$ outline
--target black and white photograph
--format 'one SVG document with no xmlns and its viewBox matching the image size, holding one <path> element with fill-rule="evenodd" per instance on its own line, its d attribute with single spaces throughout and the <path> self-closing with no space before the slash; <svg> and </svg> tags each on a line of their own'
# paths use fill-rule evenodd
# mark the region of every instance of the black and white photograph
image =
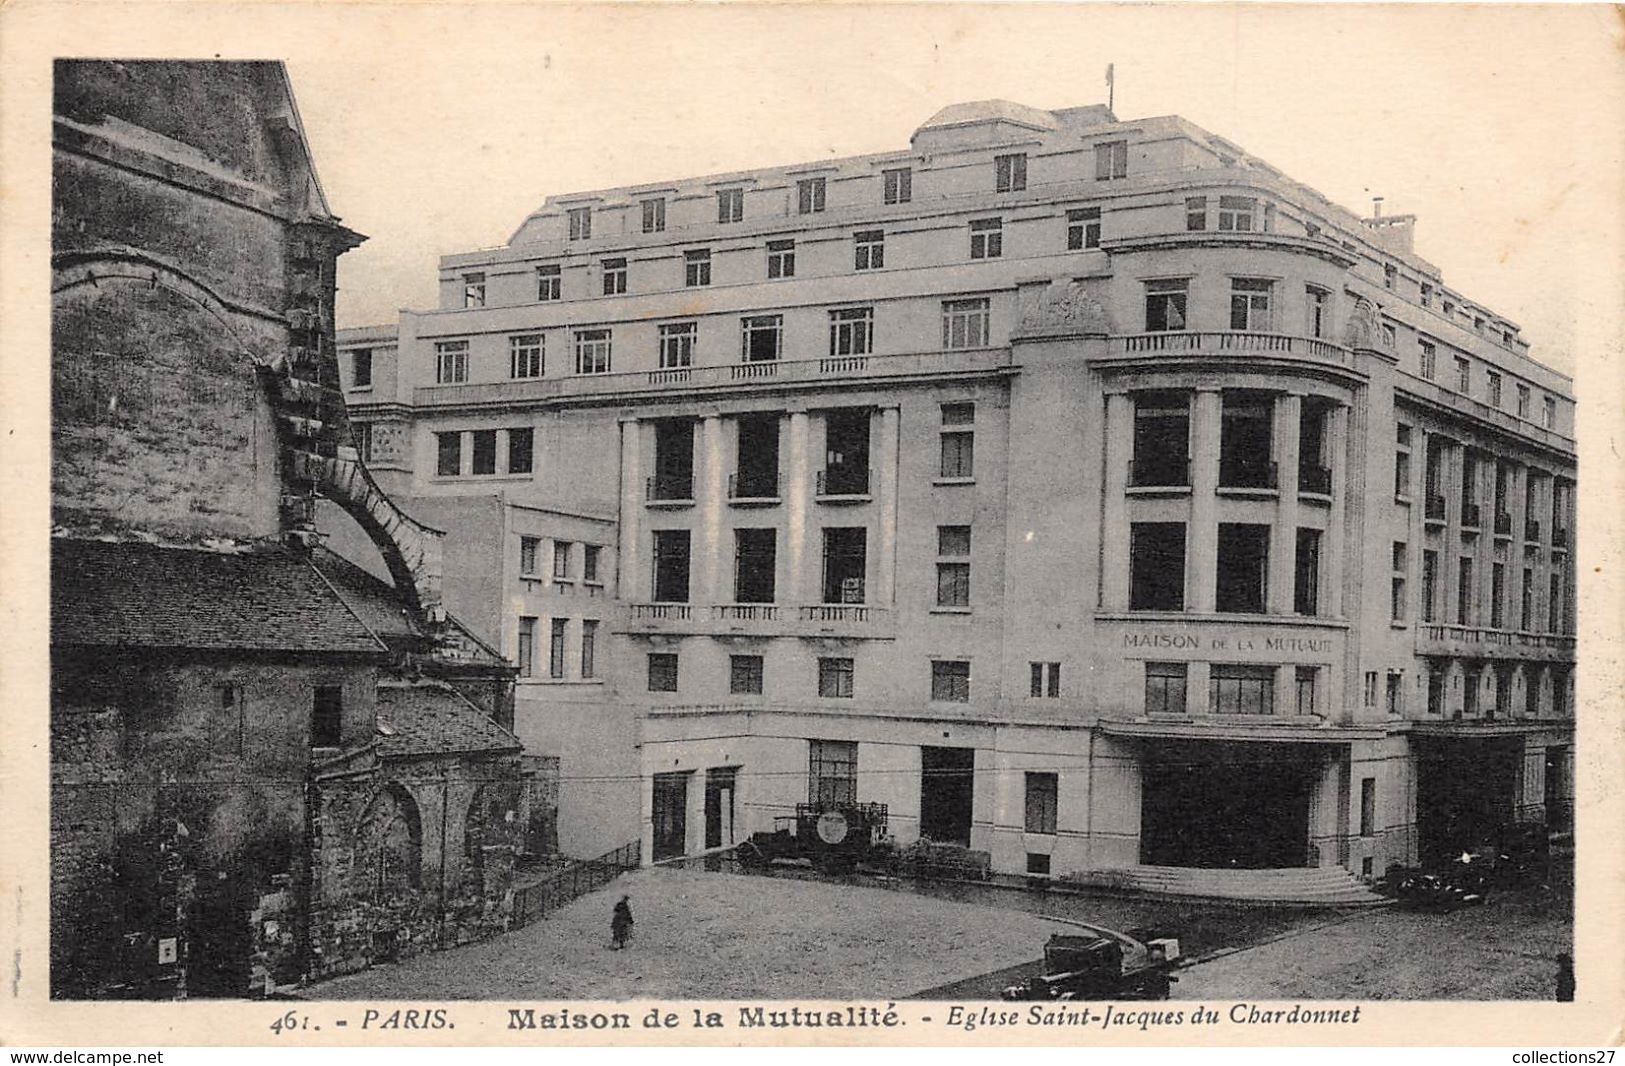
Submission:
<svg viewBox="0 0 1625 1066">
<path fill-rule="evenodd" d="M 320 8 L 32 4 L 5 24 L 42 40 L 36 16 L 103 13 L 29 59 L 37 165 L 6 167 L 41 221 L 5 343 L 8 497 L 3 573 L 7 613 L 27 636 L 8 661 L 6 811 L 20 812 L 0 866 L 19 930 L 8 1010 L 86 1010 L 90 1001 L 236 1003 L 235 1043 L 267 1043 L 288 1028 L 379 1029 L 386 1003 L 433 1004 L 388 1027 L 537 1043 L 570 1028 L 610 1044 L 644 1022 L 634 1004 L 723 1001 L 713 1041 L 1091 1041 L 1116 1010 L 1147 1018 L 1137 1037 L 1183 1041 L 1207 1008 L 1232 1040 L 1360 1042 L 1384 1003 L 1527 1010 L 1546 1042 L 1598 1040 L 1618 1021 L 1620 808 L 1618 723 L 1622 32 L 1609 8 L 1333 5 L 342 5 Z"/>
</svg>

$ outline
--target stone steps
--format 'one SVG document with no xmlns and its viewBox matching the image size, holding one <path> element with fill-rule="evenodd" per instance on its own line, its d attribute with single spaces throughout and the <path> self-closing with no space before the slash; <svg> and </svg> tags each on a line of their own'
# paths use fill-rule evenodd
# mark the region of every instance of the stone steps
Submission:
<svg viewBox="0 0 1625 1066">
<path fill-rule="evenodd" d="M 1079 877 L 1089 886 L 1156 895 L 1253 902 L 1337 906 L 1375 905 L 1386 901 L 1348 871 L 1340 867 L 1244 870 L 1146 866 L 1092 871 Z"/>
</svg>

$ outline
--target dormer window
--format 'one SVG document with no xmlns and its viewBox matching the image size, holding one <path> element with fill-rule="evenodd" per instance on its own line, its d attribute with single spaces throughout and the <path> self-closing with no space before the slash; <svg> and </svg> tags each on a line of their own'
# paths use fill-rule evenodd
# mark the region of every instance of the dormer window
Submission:
<svg viewBox="0 0 1625 1066">
<path fill-rule="evenodd" d="M 570 208 L 568 214 L 568 239 L 572 241 L 591 239 L 592 231 L 592 216 L 590 207 Z"/>
</svg>

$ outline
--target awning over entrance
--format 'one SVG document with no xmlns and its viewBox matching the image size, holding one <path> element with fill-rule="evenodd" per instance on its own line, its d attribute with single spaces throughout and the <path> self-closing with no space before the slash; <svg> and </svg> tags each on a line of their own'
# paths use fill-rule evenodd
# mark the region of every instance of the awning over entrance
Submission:
<svg viewBox="0 0 1625 1066">
<path fill-rule="evenodd" d="M 1221 718 L 1165 720 L 1147 719 L 1121 720 L 1102 719 L 1099 724 L 1102 731 L 1111 736 L 1165 738 L 1173 739 L 1304 744 L 1341 744 L 1359 740 L 1381 740 L 1389 731 L 1383 726 L 1348 727 L 1326 727 L 1305 719 L 1301 725 L 1267 717 L 1254 722 L 1242 716 L 1233 715 Z"/>
</svg>

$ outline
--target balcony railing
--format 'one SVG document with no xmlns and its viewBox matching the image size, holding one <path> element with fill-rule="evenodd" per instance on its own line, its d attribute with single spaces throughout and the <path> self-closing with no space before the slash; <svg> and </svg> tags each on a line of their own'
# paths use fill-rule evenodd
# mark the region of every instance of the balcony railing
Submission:
<svg viewBox="0 0 1625 1066">
<path fill-rule="evenodd" d="M 870 608 L 866 605 L 854 604 L 815 604 L 798 607 L 798 620 L 812 622 L 864 622 L 868 620 Z"/>
<path fill-rule="evenodd" d="M 1268 490 L 1277 488 L 1278 482 L 1277 464 L 1273 461 L 1267 462 L 1221 458 L 1219 482 L 1219 488 L 1261 489 Z"/>
<path fill-rule="evenodd" d="M 1525 521 L 1524 540 L 1532 542 L 1539 542 L 1541 538 L 1541 523 L 1535 519 L 1529 519 Z"/>
<path fill-rule="evenodd" d="M 690 621 L 692 617 L 692 605 L 685 603 L 633 603 L 628 605 L 629 618 L 638 620 Z"/>
<path fill-rule="evenodd" d="M 476 404 L 500 401 L 534 401 L 573 397 L 650 393 L 657 394 L 675 389 L 692 389 L 789 383 L 854 378 L 932 377 L 995 370 L 1010 366 L 1010 348 L 982 348 L 976 349 L 854 356 L 823 357 L 583 375 L 565 375 L 518 381 L 507 380 L 459 385 L 425 385 L 414 389 L 414 401 L 421 406 Z"/>
<path fill-rule="evenodd" d="M 730 474 L 728 491 L 730 499 L 773 499 L 778 497 L 779 493 L 777 476 L 753 475 L 736 474 Z"/>
<path fill-rule="evenodd" d="M 1570 634 L 1502 630 L 1468 626 L 1424 623 L 1418 627 L 1418 639 L 1421 643 L 1527 649 L 1573 653 L 1576 638 Z"/>
<path fill-rule="evenodd" d="M 1113 336 L 1110 343 L 1112 351 L 1123 354 L 1155 353 L 1240 355 L 1245 354 L 1271 354 L 1291 356 L 1347 366 L 1353 362 L 1348 349 L 1322 339 L 1282 334 L 1250 332 L 1202 332 L 1168 331 Z"/>
<path fill-rule="evenodd" d="M 747 621 L 751 622 L 776 621 L 780 618 L 780 607 L 775 604 L 735 604 L 714 605 L 711 609 L 712 618 L 719 621 Z"/>
<path fill-rule="evenodd" d="M 870 493 L 870 472 L 867 468 L 853 467 L 830 467 L 817 472 L 816 485 L 816 494 L 821 497 L 832 496 L 863 496 Z"/>
<path fill-rule="evenodd" d="M 668 502 L 687 502 L 693 500 L 693 476 L 657 475 L 648 478 L 646 482 L 646 498 L 651 501 Z"/>
<path fill-rule="evenodd" d="M 1189 488 L 1190 484 L 1190 461 L 1185 458 L 1143 458 L 1130 459 L 1129 485 L 1136 488 L 1169 487 Z"/>
<path fill-rule="evenodd" d="M 1425 505 L 1425 519 L 1432 521 L 1444 522 L 1446 511 L 1446 501 L 1444 496 L 1437 494 L 1428 494 Z"/>
<path fill-rule="evenodd" d="M 1462 512 L 1461 523 L 1463 528 L 1478 529 L 1481 525 L 1481 510 L 1478 504 L 1465 501 L 1462 505 Z"/>
<path fill-rule="evenodd" d="M 1300 464 L 1298 475 L 1298 491 L 1329 496 L 1331 492 L 1331 471 L 1329 467 L 1316 464 Z"/>
<path fill-rule="evenodd" d="M 1512 528 L 1512 517 L 1510 513 L 1499 512 L 1494 515 L 1494 534 L 1498 536 L 1510 536 Z"/>
</svg>

